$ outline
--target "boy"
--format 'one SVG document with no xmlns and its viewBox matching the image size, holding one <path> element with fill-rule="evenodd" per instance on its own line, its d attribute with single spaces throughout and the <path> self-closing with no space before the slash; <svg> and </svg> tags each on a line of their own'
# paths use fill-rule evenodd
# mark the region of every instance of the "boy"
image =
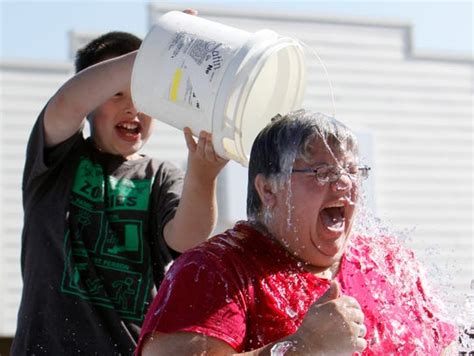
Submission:
<svg viewBox="0 0 474 356">
<path fill-rule="evenodd" d="M 130 34 L 113 31 L 94 40 L 77 53 L 76 75 L 66 82 L 50 100 L 39 116 L 29 139 L 23 182 L 23 199 L 25 218 L 22 240 L 22 270 L 24 285 L 16 335 L 12 348 L 12 355 L 38 354 L 61 355 L 81 354 L 92 355 L 132 354 L 144 315 L 163 276 L 165 268 L 177 254 L 205 240 L 213 229 L 216 219 L 215 187 L 217 175 L 227 162 L 214 154 L 210 133 L 202 132 L 196 144 L 189 129 L 184 130 L 189 153 L 187 172 L 183 182 L 182 173 L 168 162 L 158 161 L 138 153 L 152 133 L 154 120 L 143 113 L 137 112 L 131 100 L 130 79 L 135 56 L 142 40 Z M 91 137 L 85 140 L 82 133 L 86 115 L 91 127 Z"/>
</svg>

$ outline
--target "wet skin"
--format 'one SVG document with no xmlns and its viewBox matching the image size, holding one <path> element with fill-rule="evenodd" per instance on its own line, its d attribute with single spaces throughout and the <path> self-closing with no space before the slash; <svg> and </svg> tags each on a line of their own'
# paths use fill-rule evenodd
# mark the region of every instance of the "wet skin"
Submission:
<svg viewBox="0 0 474 356">
<path fill-rule="evenodd" d="M 89 116 L 91 124 L 92 137 L 96 146 L 101 150 L 113 154 L 120 155 L 128 159 L 135 159 L 139 157 L 136 153 L 140 150 L 149 138 L 153 131 L 154 125 L 154 120 L 149 116 L 142 113 L 138 113 L 132 102 L 130 90 L 117 93 L 93 111 Z"/>
<path fill-rule="evenodd" d="M 329 269 L 336 269 L 347 245 L 353 221 L 358 191 L 357 184 L 346 175 L 342 175 L 337 182 L 322 184 L 317 181 L 312 173 L 291 174 L 290 181 L 282 188 L 273 193 L 272 205 L 271 210 L 274 217 L 267 226 L 270 231 L 281 243 L 286 249 L 307 264 L 308 269 L 317 273 L 324 273 Z M 294 168 L 315 168 L 322 164 L 337 165 L 337 163 L 332 155 L 324 149 L 316 149 L 309 164 L 300 159 L 295 161 Z M 354 156 L 349 152 L 337 157 L 339 163 L 348 164 L 356 164 Z"/>
</svg>

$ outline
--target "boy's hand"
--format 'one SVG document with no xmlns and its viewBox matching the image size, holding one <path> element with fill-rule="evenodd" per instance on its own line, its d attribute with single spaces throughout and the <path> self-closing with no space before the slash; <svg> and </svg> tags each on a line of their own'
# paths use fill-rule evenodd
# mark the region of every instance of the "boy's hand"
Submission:
<svg viewBox="0 0 474 356">
<path fill-rule="evenodd" d="M 196 16 L 198 15 L 198 11 L 194 9 L 190 8 L 188 8 L 182 11 L 187 14 Z"/>
<path fill-rule="evenodd" d="M 211 180 L 215 179 L 219 173 L 228 161 L 215 153 L 212 141 L 212 135 L 205 131 L 200 131 L 198 142 L 195 141 L 192 135 L 191 129 L 187 127 L 183 129 L 188 150 L 188 173 L 194 173 L 198 177 L 202 179 Z"/>
<path fill-rule="evenodd" d="M 216 225 L 217 219 L 217 202 L 216 198 L 217 176 L 228 161 L 216 155 L 212 142 L 211 134 L 201 130 L 197 143 L 193 137 L 191 130 L 187 127 L 183 130 L 188 150 L 188 156 L 187 169 L 184 180 L 182 196 L 174 218 L 165 225 L 164 232 L 165 241 L 174 251 L 182 252 L 206 240 L 209 236 Z"/>
</svg>

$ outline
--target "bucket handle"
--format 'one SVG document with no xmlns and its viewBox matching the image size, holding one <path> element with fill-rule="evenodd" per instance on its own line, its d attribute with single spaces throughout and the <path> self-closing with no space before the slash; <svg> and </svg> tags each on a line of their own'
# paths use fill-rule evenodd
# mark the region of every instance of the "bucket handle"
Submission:
<svg viewBox="0 0 474 356">
<path fill-rule="evenodd" d="M 336 111 L 334 93 L 332 84 L 329 73 L 324 63 L 321 58 L 316 51 L 316 50 L 311 47 L 307 44 L 300 40 L 296 41 L 304 48 L 308 49 L 317 59 L 324 71 L 328 84 L 330 92 L 331 102 L 333 110 L 332 117 L 336 119 Z"/>
</svg>

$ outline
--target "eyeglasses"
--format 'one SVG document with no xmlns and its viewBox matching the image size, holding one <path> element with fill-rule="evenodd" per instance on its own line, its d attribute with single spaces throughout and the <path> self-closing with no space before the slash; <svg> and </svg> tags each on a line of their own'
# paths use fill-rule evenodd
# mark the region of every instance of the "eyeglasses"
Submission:
<svg viewBox="0 0 474 356">
<path fill-rule="evenodd" d="M 367 179 L 369 175 L 370 167 L 365 165 L 344 167 L 340 168 L 335 166 L 327 165 L 323 165 L 314 169 L 310 168 L 298 169 L 292 169 L 292 173 L 313 173 L 317 181 L 321 184 L 331 183 L 339 180 L 343 174 L 347 175 L 352 181 L 359 181 Z"/>
</svg>

